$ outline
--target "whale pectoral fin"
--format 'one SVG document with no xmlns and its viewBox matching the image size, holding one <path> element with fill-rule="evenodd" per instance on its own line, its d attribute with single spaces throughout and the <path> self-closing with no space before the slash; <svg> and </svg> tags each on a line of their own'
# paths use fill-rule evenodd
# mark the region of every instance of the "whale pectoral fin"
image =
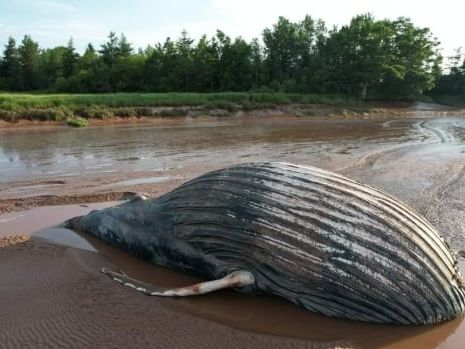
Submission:
<svg viewBox="0 0 465 349">
<path fill-rule="evenodd" d="M 154 296 L 171 296 L 175 297 L 200 295 L 227 288 L 240 287 L 251 285 L 255 282 L 253 275 L 247 271 L 235 271 L 220 279 L 199 283 L 185 287 L 173 288 L 158 288 L 152 285 L 130 278 L 124 273 L 119 273 L 102 268 L 101 272 L 109 277 L 125 286 L 132 288 L 147 295 Z"/>
</svg>

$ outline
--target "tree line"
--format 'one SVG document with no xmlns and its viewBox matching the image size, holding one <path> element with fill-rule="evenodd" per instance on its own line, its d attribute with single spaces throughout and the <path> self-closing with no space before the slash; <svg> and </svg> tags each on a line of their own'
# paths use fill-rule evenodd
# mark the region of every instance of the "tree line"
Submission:
<svg viewBox="0 0 465 349">
<path fill-rule="evenodd" d="M 27 34 L 19 44 L 10 36 L 0 59 L 0 90 L 17 91 L 48 91 L 81 93 L 133 91 L 168 92 L 274 91 L 300 93 L 337 93 L 355 95 L 365 98 L 392 98 L 411 99 L 432 90 L 436 93 L 465 94 L 465 61 L 462 54 L 458 54 L 449 72 L 445 73 L 441 70 L 442 58 L 439 49 L 439 43 L 428 28 L 418 28 L 407 18 L 377 20 L 370 14 L 355 16 L 348 25 L 328 29 L 324 22 L 308 16 L 296 23 L 282 17 L 270 28 L 263 30 L 261 39 L 247 41 L 240 37 L 232 38 L 220 30 L 212 37 L 203 36 L 195 41 L 184 30 L 176 41 L 168 38 L 164 42 L 136 50 L 123 34 L 110 33 L 106 41 L 97 49 L 90 43 L 82 54 L 77 53 L 71 38 L 66 46 L 43 49 Z"/>
</svg>

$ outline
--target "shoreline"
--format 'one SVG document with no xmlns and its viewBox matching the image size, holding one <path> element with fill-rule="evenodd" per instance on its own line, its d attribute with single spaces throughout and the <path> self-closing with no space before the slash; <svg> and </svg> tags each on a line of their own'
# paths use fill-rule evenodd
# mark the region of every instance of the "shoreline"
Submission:
<svg viewBox="0 0 465 349">
<path fill-rule="evenodd" d="M 198 121 L 221 120 L 227 120 L 237 118 L 304 118 L 330 120 L 356 120 L 417 117 L 444 116 L 465 116 L 465 108 L 449 106 L 431 103 L 416 102 L 412 103 L 390 102 L 378 103 L 366 102 L 358 106 L 348 105 L 300 104 L 289 104 L 260 107 L 250 110 L 243 110 L 239 104 L 236 111 L 220 108 L 205 110 L 201 106 L 151 107 L 154 116 L 142 115 L 115 116 L 107 118 L 98 118 L 92 117 L 86 118 L 88 125 L 81 128 L 93 127 L 154 124 L 171 124 L 188 120 Z M 73 127 L 66 124 L 66 119 L 60 120 L 38 120 L 22 118 L 13 122 L 0 118 L 0 130 L 49 129 L 67 129 Z M 112 107 L 104 107 L 111 111 Z M 141 107 L 129 107 L 137 109 Z M 169 115 L 172 113 L 180 115 Z"/>
</svg>

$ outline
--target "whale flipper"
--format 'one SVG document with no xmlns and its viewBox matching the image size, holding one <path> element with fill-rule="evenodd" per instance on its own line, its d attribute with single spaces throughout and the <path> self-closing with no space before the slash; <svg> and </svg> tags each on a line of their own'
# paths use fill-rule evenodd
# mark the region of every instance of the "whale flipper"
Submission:
<svg viewBox="0 0 465 349">
<path fill-rule="evenodd" d="M 235 271 L 217 280 L 207 281 L 184 287 L 174 288 L 161 288 L 130 278 L 123 272 L 119 273 L 102 268 L 101 272 L 109 277 L 125 286 L 132 288 L 147 295 L 154 296 L 176 297 L 200 295 L 223 289 L 248 286 L 254 284 L 255 280 L 251 272 L 245 271 Z"/>
</svg>

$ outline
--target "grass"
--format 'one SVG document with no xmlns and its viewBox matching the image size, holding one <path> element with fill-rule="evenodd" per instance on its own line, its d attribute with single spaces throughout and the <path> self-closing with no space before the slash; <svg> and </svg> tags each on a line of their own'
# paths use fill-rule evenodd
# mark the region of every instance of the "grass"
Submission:
<svg viewBox="0 0 465 349">
<path fill-rule="evenodd" d="M 88 120 L 80 117 L 74 117 L 67 119 L 67 121 L 66 122 L 68 126 L 79 128 L 82 127 L 87 127 L 88 125 Z"/>
<path fill-rule="evenodd" d="M 222 93 L 126 93 L 104 94 L 39 94 L 17 93 L 0 93 L 0 119 L 13 122 L 21 119 L 34 120 L 47 120 L 64 121 L 71 117 L 107 119 L 115 117 L 148 116 L 182 116 L 189 112 L 185 109 L 195 107 L 207 112 L 220 109 L 232 113 L 239 110 L 250 110 L 264 108 L 274 108 L 279 105 L 298 104 L 322 104 L 330 106 L 355 106 L 360 103 L 357 99 L 339 95 L 317 94 L 299 94 L 252 92 L 248 93 L 236 92 L 226 92 Z"/>
<path fill-rule="evenodd" d="M 309 104 L 345 104 L 356 100 L 345 96 L 337 95 L 301 94 L 271 93 L 258 93 L 226 92 L 224 93 L 126 93 L 104 94 L 33 94 L 11 93 L 0 93 L 0 109 L 7 110 L 16 110 L 19 108 L 42 108 L 92 106 L 121 107 L 134 107 L 149 106 L 153 107 L 168 106 L 200 106 L 212 104 L 231 103 L 241 104 L 244 103 L 263 103 L 286 104 L 294 103 Z"/>
</svg>

